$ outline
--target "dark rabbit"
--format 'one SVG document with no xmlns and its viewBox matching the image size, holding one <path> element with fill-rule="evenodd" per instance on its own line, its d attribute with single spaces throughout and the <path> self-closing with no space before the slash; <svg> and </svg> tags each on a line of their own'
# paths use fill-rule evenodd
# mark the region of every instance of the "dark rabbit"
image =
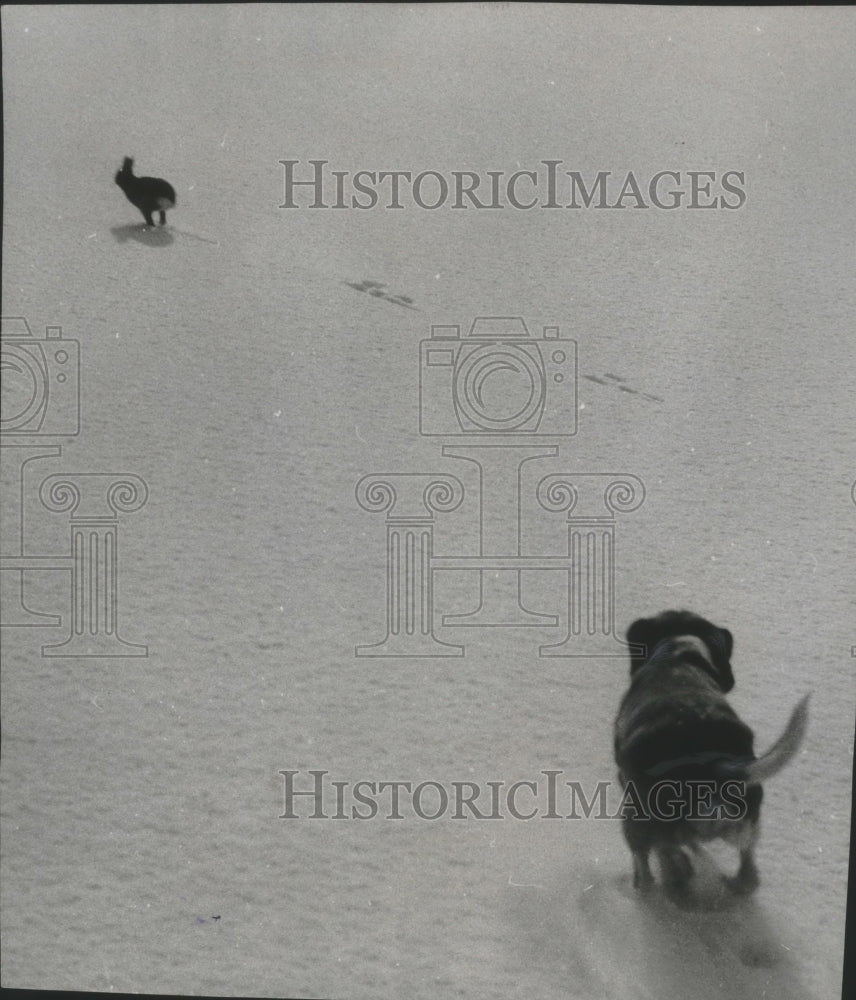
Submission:
<svg viewBox="0 0 856 1000">
<path fill-rule="evenodd" d="M 176 195 L 173 187 L 164 179 L 149 177 L 138 177 L 133 174 L 133 158 L 125 157 L 122 168 L 115 174 L 115 182 L 122 189 L 129 201 L 142 212 L 147 225 L 154 226 L 152 214 L 157 209 L 161 226 L 166 224 L 165 210 L 176 206 Z"/>
</svg>

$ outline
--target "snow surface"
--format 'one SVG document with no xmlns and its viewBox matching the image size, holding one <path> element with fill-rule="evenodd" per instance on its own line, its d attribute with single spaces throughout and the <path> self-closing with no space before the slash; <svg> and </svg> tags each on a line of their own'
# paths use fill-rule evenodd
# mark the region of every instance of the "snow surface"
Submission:
<svg viewBox="0 0 856 1000">
<path fill-rule="evenodd" d="M 68 544 L 68 519 L 38 508 L 38 483 L 51 471 L 134 472 L 149 486 L 146 507 L 120 518 L 120 633 L 148 645 L 147 658 L 42 658 L 58 629 L 3 629 L 2 896 L 3 986 L 300 997 L 831 998 L 841 981 L 853 738 L 854 463 L 852 190 L 853 16 L 849 9 L 721 10 L 492 5 L 4 7 L 4 316 L 26 316 L 36 336 L 52 324 L 81 343 L 81 435 L 28 468 L 24 497 L 30 552 L 59 552 Z M 802 694 L 813 691 L 808 735 L 798 759 L 766 785 L 757 895 L 729 906 L 709 891 L 693 911 L 635 896 L 619 824 L 609 820 L 283 820 L 283 770 L 327 769 L 330 780 L 540 781 L 550 768 L 588 788 L 613 777 L 611 723 L 628 676 L 625 658 L 538 658 L 545 629 L 442 628 L 438 614 L 476 607 L 472 578 L 437 574 L 438 635 L 468 647 L 460 659 L 356 659 L 353 647 L 384 637 L 385 518 L 357 506 L 353 487 L 367 472 L 455 472 L 472 494 L 474 475 L 417 432 L 419 345 L 434 323 L 468 325 L 476 315 L 523 316 L 534 332 L 551 323 L 579 341 L 580 430 L 549 469 L 633 473 L 645 484 L 645 504 L 616 521 L 616 627 L 668 607 L 691 607 L 735 633 L 733 703 L 766 749 Z M 340 170 L 533 170 L 547 157 L 584 171 L 745 170 L 747 202 L 739 211 L 283 210 L 282 160 L 317 158 Z M 179 196 L 164 231 L 147 231 L 112 179 L 126 154 L 140 173 L 168 178 Z M 65 574 L 27 574 L 28 599 L 38 610 L 68 614 Z M 528 573 L 523 582 L 529 606 L 562 614 L 562 574 Z M 446 555 L 472 545 L 472 507 L 437 525 L 437 550 Z M 412 301 L 413 309 L 354 287 L 368 280 Z M 4 462 L 4 525 L 19 498 Z M 563 538 L 562 514 L 543 528 L 554 550 Z"/>
</svg>

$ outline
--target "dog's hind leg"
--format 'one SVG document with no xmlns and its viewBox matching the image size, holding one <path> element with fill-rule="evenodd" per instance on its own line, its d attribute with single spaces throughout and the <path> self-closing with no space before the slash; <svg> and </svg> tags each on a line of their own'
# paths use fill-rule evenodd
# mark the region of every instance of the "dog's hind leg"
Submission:
<svg viewBox="0 0 856 1000">
<path fill-rule="evenodd" d="M 745 826 L 741 832 L 738 842 L 740 860 L 738 871 L 734 877 L 725 877 L 725 884 L 734 892 L 740 894 L 749 894 L 755 891 L 760 883 L 760 879 L 754 856 L 754 847 L 758 832 L 757 824 L 752 823 Z"/>
<path fill-rule="evenodd" d="M 636 889 L 642 892 L 647 891 L 655 884 L 649 861 L 649 855 L 651 847 L 648 827 L 643 823 L 636 822 L 629 817 L 624 817 L 623 830 L 625 839 L 632 855 L 634 870 L 633 884 Z M 623 787 L 627 787 L 624 777 L 619 771 L 619 778 Z"/>
<path fill-rule="evenodd" d="M 668 893 L 674 897 L 679 898 L 687 897 L 689 891 L 689 886 L 694 870 L 693 865 L 688 854 L 679 847 L 674 846 L 658 847 L 657 852 L 660 864 L 664 886 Z"/>
<path fill-rule="evenodd" d="M 754 892 L 760 884 L 760 878 L 754 858 L 754 852 L 751 847 L 740 853 L 740 865 L 736 876 L 728 882 L 733 891 L 743 894 L 748 894 Z"/>
<path fill-rule="evenodd" d="M 761 882 L 758 872 L 758 867 L 755 863 L 755 848 L 754 843 L 740 849 L 740 866 L 737 870 L 737 874 L 732 878 L 726 877 L 725 883 L 731 891 L 743 895 L 747 895 L 757 889 Z"/>
<path fill-rule="evenodd" d="M 654 880 L 649 861 L 649 853 L 648 848 L 633 850 L 634 878 L 634 887 L 642 892 L 648 892 L 654 884 Z"/>
</svg>

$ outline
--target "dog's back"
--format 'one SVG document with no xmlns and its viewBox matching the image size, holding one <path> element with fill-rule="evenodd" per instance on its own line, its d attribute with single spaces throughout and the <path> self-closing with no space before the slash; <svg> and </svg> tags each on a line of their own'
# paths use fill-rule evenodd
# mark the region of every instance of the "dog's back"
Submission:
<svg viewBox="0 0 856 1000">
<path fill-rule="evenodd" d="M 658 656 L 634 672 L 630 688 L 622 700 L 615 723 L 614 742 L 616 763 L 624 776 L 643 786 L 671 777 L 681 777 L 687 780 L 717 780 L 734 776 L 734 767 L 754 761 L 753 731 L 741 721 L 729 704 L 720 687 L 708 673 L 710 662 L 696 645 L 694 638 L 676 639 L 658 651 Z M 731 766 L 725 769 L 718 766 L 725 760 Z"/>
</svg>

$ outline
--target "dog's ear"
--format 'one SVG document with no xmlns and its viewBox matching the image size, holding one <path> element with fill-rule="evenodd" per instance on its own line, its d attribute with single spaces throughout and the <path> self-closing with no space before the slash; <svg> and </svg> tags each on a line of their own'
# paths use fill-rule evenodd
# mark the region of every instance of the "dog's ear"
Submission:
<svg viewBox="0 0 856 1000">
<path fill-rule="evenodd" d="M 659 623 L 654 619 L 638 619 L 631 624 L 626 633 L 626 638 L 630 647 L 631 675 L 645 663 L 651 654 L 659 636 Z"/>
<path fill-rule="evenodd" d="M 733 651 L 733 634 L 727 629 L 713 626 L 705 640 L 711 652 L 715 666 L 720 677 L 722 690 L 726 693 L 733 688 L 735 683 L 730 663 L 730 659 Z"/>
</svg>

